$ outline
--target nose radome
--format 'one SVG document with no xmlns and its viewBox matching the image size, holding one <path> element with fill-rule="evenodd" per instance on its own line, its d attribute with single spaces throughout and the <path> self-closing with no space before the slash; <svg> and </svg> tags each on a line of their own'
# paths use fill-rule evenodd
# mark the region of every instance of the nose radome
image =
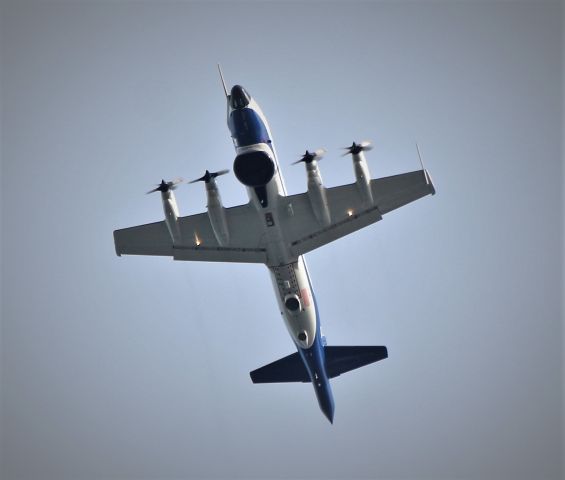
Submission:
<svg viewBox="0 0 565 480">
<path fill-rule="evenodd" d="M 250 96 L 243 86 L 238 85 L 234 85 L 231 90 L 230 96 L 230 100 L 232 108 L 236 109 L 240 109 L 245 107 L 249 104 L 250 100 Z"/>
</svg>

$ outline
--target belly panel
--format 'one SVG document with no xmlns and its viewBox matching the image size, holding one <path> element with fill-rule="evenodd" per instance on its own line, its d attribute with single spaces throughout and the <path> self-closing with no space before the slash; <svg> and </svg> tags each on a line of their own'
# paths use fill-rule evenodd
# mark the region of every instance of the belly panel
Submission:
<svg viewBox="0 0 565 480">
<path fill-rule="evenodd" d="M 302 257 L 300 257 L 297 262 L 269 268 L 280 311 L 290 335 L 297 346 L 302 349 L 309 348 L 313 345 L 316 335 L 316 310 L 310 285 Z"/>
</svg>

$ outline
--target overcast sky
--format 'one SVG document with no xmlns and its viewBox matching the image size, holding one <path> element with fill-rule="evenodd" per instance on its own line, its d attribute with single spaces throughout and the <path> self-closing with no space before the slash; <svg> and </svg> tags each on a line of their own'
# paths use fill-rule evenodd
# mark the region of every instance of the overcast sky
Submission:
<svg viewBox="0 0 565 480">
<path fill-rule="evenodd" d="M 562 366 L 563 226 L 562 108 L 563 20 L 561 2 L 210 2 L 7 2 L 1 5 L 1 328 L 1 479 L 379 478 L 560 479 L 563 474 L 563 370 Z M 419 168 L 413 140 L 418 140 L 438 193 L 389 214 L 380 223 L 306 255 L 326 337 L 331 345 L 387 345 L 390 358 L 332 380 L 336 409 L 333 427 L 319 410 L 311 384 L 253 385 L 247 372 L 295 351 L 276 306 L 267 269 L 263 266 L 174 262 L 167 258 L 115 257 L 112 230 L 163 219 L 159 196 L 143 194 L 162 179 L 200 177 L 206 169 L 231 168 L 235 155 L 225 120 L 226 103 L 215 66 L 221 61 L 228 84 L 241 83 L 256 98 L 269 120 L 289 194 L 306 190 L 304 167 L 290 165 L 307 148 L 329 150 L 320 166 L 326 186 L 353 182 L 353 168 L 338 148 L 367 138 L 376 146 L 367 156 L 374 178 Z M 177 197 L 182 215 L 204 211 L 206 200 L 202 184 L 179 187 Z M 218 180 L 226 207 L 246 202 L 245 188 L 230 174 Z"/>
</svg>

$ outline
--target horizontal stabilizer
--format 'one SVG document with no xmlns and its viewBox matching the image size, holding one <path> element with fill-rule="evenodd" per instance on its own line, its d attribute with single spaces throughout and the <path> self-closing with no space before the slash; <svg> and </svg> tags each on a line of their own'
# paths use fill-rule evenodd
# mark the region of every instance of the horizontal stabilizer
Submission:
<svg viewBox="0 0 565 480">
<path fill-rule="evenodd" d="M 333 378 L 341 374 L 381 360 L 387 358 L 388 355 L 386 346 L 325 346 L 326 373 L 329 378 Z M 311 379 L 300 355 L 297 352 L 250 372 L 253 383 L 311 382 Z"/>
<path fill-rule="evenodd" d="M 310 382 L 310 377 L 298 352 L 297 352 L 250 372 L 250 375 L 253 383 L 268 383 L 291 382 Z"/>
<path fill-rule="evenodd" d="M 333 378 L 341 374 L 387 358 L 388 356 L 387 348 L 384 346 L 325 346 L 326 368 L 326 372 L 329 378 Z"/>
</svg>

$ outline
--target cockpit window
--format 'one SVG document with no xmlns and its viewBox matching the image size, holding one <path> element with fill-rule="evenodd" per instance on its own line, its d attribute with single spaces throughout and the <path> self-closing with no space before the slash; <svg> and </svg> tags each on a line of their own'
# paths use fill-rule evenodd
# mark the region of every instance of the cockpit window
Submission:
<svg viewBox="0 0 565 480">
<path fill-rule="evenodd" d="M 240 85 L 236 85 L 232 87 L 230 95 L 230 101 L 232 108 L 236 109 L 240 109 L 246 107 L 250 102 L 250 96 L 246 90 Z"/>
</svg>

